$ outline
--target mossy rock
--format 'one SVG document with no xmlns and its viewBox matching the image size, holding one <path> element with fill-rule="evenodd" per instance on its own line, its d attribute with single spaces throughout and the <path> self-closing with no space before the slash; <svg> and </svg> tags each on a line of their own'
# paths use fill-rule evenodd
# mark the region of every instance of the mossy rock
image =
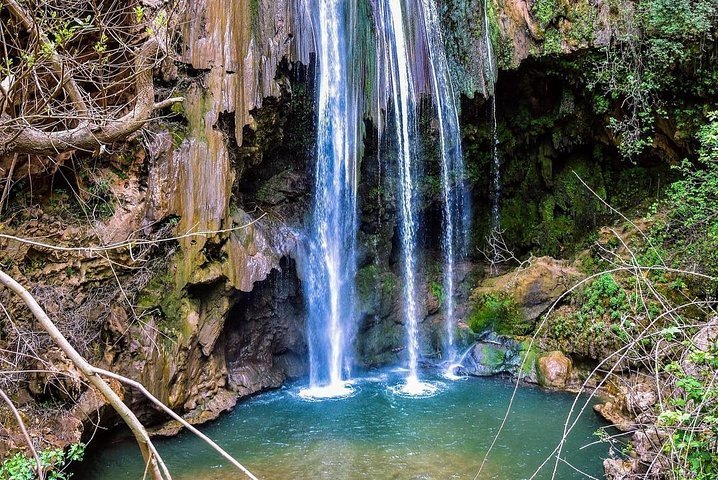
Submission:
<svg viewBox="0 0 718 480">
<path fill-rule="evenodd" d="M 573 367 L 572 360 L 559 351 L 552 351 L 538 357 L 536 364 L 536 370 L 538 382 L 541 386 L 552 388 L 557 388 L 561 389 L 566 387 L 570 380 Z"/>
<path fill-rule="evenodd" d="M 499 293 L 489 293 L 480 296 L 472 301 L 472 307 L 469 314 L 467 323 L 474 332 L 479 333 L 487 330 L 491 330 L 499 334 L 506 335 L 521 335 L 529 333 L 532 328 L 532 323 L 527 321 L 524 317 L 519 307 L 510 295 Z"/>
<path fill-rule="evenodd" d="M 500 276 L 484 279 L 471 295 L 471 304 L 467 323 L 477 333 L 490 329 L 500 334 L 511 335 L 526 335 L 532 332 L 536 321 L 551 305 L 573 285 L 582 278 L 582 274 L 568 262 L 556 260 L 549 257 L 531 258 L 525 266 Z"/>
<path fill-rule="evenodd" d="M 387 315 L 391 308 L 391 302 L 397 287 L 397 277 L 391 272 L 383 269 L 378 265 L 373 263 L 359 269 L 356 275 L 356 286 L 360 309 L 368 315 L 379 315 L 383 317 Z"/>
</svg>

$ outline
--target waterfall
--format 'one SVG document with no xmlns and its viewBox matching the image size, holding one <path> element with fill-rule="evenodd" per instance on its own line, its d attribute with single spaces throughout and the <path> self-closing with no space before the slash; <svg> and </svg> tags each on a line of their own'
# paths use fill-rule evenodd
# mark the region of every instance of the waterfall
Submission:
<svg viewBox="0 0 718 480">
<path fill-rule="evenodd" d="M 455 263 L 467 254 L 470 222 L 469 195 L 465 184 L 458 111 L 437 10 L 433 0 L 366 0 L 355 2 L 340 0 L 302 0 L 306 12 L 311 12 L 312 33 L 317 62 L 317 162 L 315 174 L 315 194 L 305 262 L 305 286 L 308 309 L 308 337 L 310 360 L 310 386 L 305 395 L 315 397 L 346 395 L 352 389 L 347 383 L 352 358 L 350 344 L 356 327 L 354 278 L 357 271 L 356 255 L 358 226 L 357 187 L 361 142 L 362 115 L 366 113 L 375 119 L 379 133 L 386 142 L 396 167 L 398 215 L 404 302 L 403 313 L 407 333 L 408 375 L 402 391 L 407 394 L 430 394 L 435 387 L 419 380 L 419 297 L 417 281 L 417 230 L 419 222 L 418 165 L 418 110 L 421 96 L 430 95 L 433 101 L 433 113 L 438 126 L 442 195 L 442 227 L 441 238 L 445 308 L 445 354 L 449 360 L 455 359 Z M 374 24 L 375 29 L 367 28 L 363 15 Z M 381 177 L 383 169 L 381 148 L 378 153 Z M 491 47 L 487 32 L 486 48 Z"/>
<path fill-rule="evenodd" d="M 314 0 L 311 11 L 315 13 L 315 47 L 317 51 L 317 134 L 314 204 L 308 246 L 306 293 L 308 301 L 308 337 L 310 361 L 310 388 L 302 393 L 310 397 L 325 397 L 342 396 L 351 393 L 351 388 L 346 382 L 351 361 L 349 342 L 355 316 L 356 239 L 358 226 L 357 205 L 358 162 L 361 115 L 358 98 L 353 82 L 354 77 L 351 49 L 355 29 L 353 12 L 348 1 L 340 0 Z"/>
<path fill-rule="evenodd" d="M 491 31 L 490 27 L 488 11 L 488 4 L 489 0 L 484 0 L 483 16 L 484 24 L 484 54 L 488 62 L 487 67 L 487 72 L 488 84 L 485 90 L 490 97 L 491 105 L 491 169 L 490 173 L 491 177 L 490 191 L 491 211 L 491 233 L 498 233 L 500 229 L 500 218 L 499 207 L 501 187 L 500 174 L 500 159 L 498 153 L 498 138 L 496 112 L 495 84 L 497 80 L 497 68 L 490 36 Z"/>
<path fill-rule="evenodd" d="M 498 152 L 498 146 L 499 142 L 498 138 L 496 114 L 496 101 L 495 96 L 491 96 L 491 130 L 492 134 L 491 143 L 491 183 L 490 187 L 491 209 L 491 230 L 492 234 L 500 234 L 500 199 L 501 189 L 500 166 L 500 158 Z"/>
<path fill-rule="evenodd" d="M 379 48 L 377 73 L 379 98 L 386 99 L 388 120 L 384 124 L 388 135 L 393 134 L 397 154 L 400 234 L 401 239 L 404 306 L 409 367 L 406 383 L 401 388 L 402 393 L 418 395 L 431 393 L 436 386 L 419 381 L 418 369 L 419 351 L 416 264 L 416 240 L 418 217 L 417 170 L 417 127 L 416 123 L 419 93 L 430 94 L 432 98 L 439 132 L 442 194 L 442 254 L 444 266 L 443 282 L 446 320 L 445 349 L 449 358 L 456 357 L 454 335 L 455 321 L 455 260 L 466 254 L 470 215 L 468 197 L 464 181 L 464 168 L 457 108 L 437 13 L 433 0 L 380 0 L 375 3 L 375 18 L 378 33 L 377 44 Z"/>
<path fill-rule="evenodd" d="M 416 206 L 415 164 L 414 160 L 416 131 L 415 115 L 416 109 L 416 100 L 413 77 L 410 66 L 404 8 L 402 0 L 388 0 L 388 5 L 379 4 L 380 15 L 384 21 L 385 43 L 387 47 L 387 64 L 389 75 L 391 92 L 392 122 L 398 152 L 400 232 L 402 252 L 404 307 L 404 314 L 407 330 L 407 348 L 409 356 L 409 372 L 405 386 L 406 393 L 420 393 L 423 389 L 418 378 L 418 323 L 416 279 Z"/>
<path fill-rule="evenodd" d="M 445 303 L 445 357 L 452 363 L 456 356 L 454 333 L 456 325 L 454 300 L 455 294 L 455 262 L 466 254 L 470 227 L 470 215 L 469 202 L 464 180 L 464 166 L 458 112 L 455 96 L 449 75 L 448 62 L 446 56 L 437 12 L 433 0 L 422 0 L 424 29 L 427 39 L 433 99 L 439 128 L 442 198 L 442 233 L 441 244 L 444 267 L 443 284 Z"/>
</svg>

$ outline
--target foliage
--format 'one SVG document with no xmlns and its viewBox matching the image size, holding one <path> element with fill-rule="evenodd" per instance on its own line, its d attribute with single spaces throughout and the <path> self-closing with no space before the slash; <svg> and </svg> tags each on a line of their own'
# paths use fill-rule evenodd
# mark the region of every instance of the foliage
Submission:
<svg viewBox="0 0 718 480">
<path fill-rule="evenodd" d="M 540 25 L 544 28 L 557 16 L 559 9 L 557 0 L 537 0 L 532 7 L 535 16 Z"/>
<path fill-rule="evenodd" d="M 715 447 L 718 434 L 718 388 L 715 384 L 715 373 L 718 368 L 718 344 L 715 340 L 704 346 L 700 346 L 690 339 L 681 342 L 686 348 L 686 352 L 681 359 L 666 364 L 662 373 L 665 382 L 674 389 L 666 405 L 658 411 L 657 424 L 669 433 L 668 438 L 662 450 L 674 461 L 673 473 L 680 479 L 686 478 L 706 480 L 716 478 L 718 474 L 718 452 Z"/>
<path fill-rule="evenodd" d="M 82 461 L 85 451 L 85 445 L 81 443 L 76 443 L 71 445 L 65 450 L 57 448 L 43 450 L 38 453 L 45 474 L 45 478 L 49 480 L 67 480 L 73 475 L 64 471 L 69 463 L 75 461 Z M 32 480 L 38 478 L 36 472 L 37 465 L 35 459 L 31 457 L 29 458 L 21 453 L 17 453 L 4 461 L 0 466 L 0 480 Z"/>
<path fill-rule="evenodd" d="M 636 4 L 628 0 L 612 0 L 611 4 L 613 13 L 611 39 L 603 54 L 594 58 L 593 71 L 590 75 L 589 87 L 605 94 L 620 108 L 609 113 L 608 127 L 618 136 L 621 153 L 628 158 L 636 157 L 651 145 L 655 119 L 666 115 L 665 107 L 670 103 L 675 107 L 685 95 L 708 96 L 715 94 L 714 86 L 718 76 L 715 59 L 718 53 L 713 41 L 718 21 L 718 3 L 714 0 L 642 0 Z"/>
<path fill-rule="evenodd" d="M 630 319 L 635 310 L 635 306 L 631 304 L 631 297 L 612 274 L 602 274 L 578 290 L 575 294 L 573 303 L 577 306 L 552 317 L 548 322 L 547 335 L 555 340 L 572 342 L 574 346 L 583 348 L 588 345 L 600 345 L 611 348 L 615 347 L 618 341 L 624 341 L 636 330 L 637 324 Z"/>
<path fill-rule="evenodd" d="M 672 184 L 667 193 L 673 217 L 681 222 L 684 228 L 691 229 L 715 220 L 718 201 L 718 111 L 709 113 L 709 123 L 700 129 L 698 137 L 701 147 L 696 167 L 686 159 L 678 168 L 684 178 Z"/>
<path fill-rule="evenodd" d="M 711 275 L 718 275 L 718 211 L 716 207 L 718 203 L 718 111 L 708 114 L 709 122 L 699 129 L 697 139 L 700 145 L 697 161 L 692 163 L 685 159 L 676 169 L 684 176 L 668 188 L 665 201 L 656 207 L 666 212 L 667 218 L 665 224 L 660 224 L 653 233 L 657 243 L 662 244 L 671 251 L 675 263 L 679 266 L 697 265 L 702 270 Z"/>
</svg>

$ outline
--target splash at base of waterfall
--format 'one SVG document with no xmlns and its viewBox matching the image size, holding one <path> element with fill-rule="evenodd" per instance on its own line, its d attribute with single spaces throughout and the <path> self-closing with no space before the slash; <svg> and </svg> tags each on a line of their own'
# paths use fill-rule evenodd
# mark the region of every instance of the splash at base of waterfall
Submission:
<svg viewBox="0 0 718 480">
<path fill-rule="evenodd" d="M 389 388 L 392 393 L 399 396 L 408 397 L 420 397 L 418 398 L 432 397 L 441 391 L 445 385 L 439 382 L 430 382 L 420 381 L 418 377 L 408 376 L 404 382 Z"/>
<path fill-rule="evenodd" d="M 457 361 L 454 357 L 445 363 L 446 367 L 443 369 L 442 376 L 449 380 L 460 380 L 468 378 L 468 374 L 466 374 L 465 366 L 463 364 L 468 354 L 474 349 L 474 345 L 471 345 L 461 356 Z"/>
<path fill-rule="evenodd" d="M 344 381 L 323 386 L 312 387 L 301 389 L 297 395 L 304 400 L 313 401 L 318 401 L 332 399 L 340 399 L 350 397 L 357 393 L 357 389 L 349 382 Z"/>
<path fill-rule="evenodd" d="M 464 366 L 460 363 L 451 363 L 442 371 L 442 377 L 448 380 L 455 381 L 460 380 L 464 380 L 468 378 L 467 374 L 462 373 Z"/>
</svg>

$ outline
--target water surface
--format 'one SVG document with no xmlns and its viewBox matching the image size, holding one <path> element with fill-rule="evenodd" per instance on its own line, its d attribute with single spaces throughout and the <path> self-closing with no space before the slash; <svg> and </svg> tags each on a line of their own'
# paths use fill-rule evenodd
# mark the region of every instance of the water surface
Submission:
<svg viewBox="0 0 718 480">
<path fill-rule="evenodd" d="M 381 372 L 356 382 L 354 397 L 334 400 L 307 401 L 297 395 L 306 382 L 293 384 L 239 403 L 235 410 L 202 429 L 261 479 L 325 479 L 342 480 L 365 479 L 473 479 L 504 415 L 514 384 L 502 379 L 473 378 L 457 381 L 447 381 L 427 375 L 427 379 L 439 383 L 439 393 L 429 398 L 407 398 L 393 394 L 389 388 L 404 380 L 400 372 Z M 511 415 L 484 468 L 480 479 L 528 479 L 560 440 L 566 415 L 573 401 L 572 395 L 523 386 L 518 392 Z M 240 479 L 242 475 L 203 443 L 185 432 L 174 438 L 157 440 L 157 446 L 176 479 Z M 110 445 L 84 462 L 81 478 L 104 480 L 143 478 L 143 462 L 135 444 L 127 439 Z M 592 432 L 604 425 L 589 408 L 583 415 L 565 445 L 563 457 L 575 467 L 598 478 L 602 476 L 601 459 L 608 447 L 601 444 L 580 448 L 597 440 Z M 584 478 L 579 473 L 562 463 L 555 478 L 564 479 Z M 552 460 L 535 478 L 551 478 Z"/>
</svg>

